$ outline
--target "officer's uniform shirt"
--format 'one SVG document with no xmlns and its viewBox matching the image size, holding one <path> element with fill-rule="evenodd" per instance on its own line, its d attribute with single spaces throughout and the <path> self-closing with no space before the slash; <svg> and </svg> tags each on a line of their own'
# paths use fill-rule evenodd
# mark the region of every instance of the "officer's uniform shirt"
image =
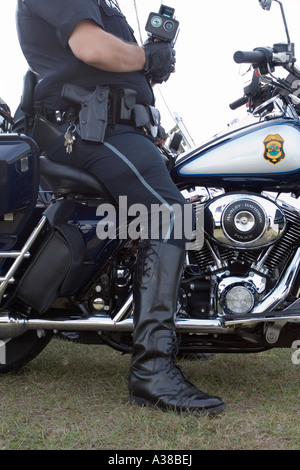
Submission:
<svg viewBox="0 0 300 470">
<path fill-rule="evenodd" d="M 92 20 L 106 31 L 129 42 L 136 42 L 133 31 L 118 8 L 114 6 L 114 2 L 107 0 L 18 0 L 17 15 L 17 30 L 21 47 L 29 65 L 34 72 L 38 74 L 40 81 L 36 89 L 35 100 L 44 102 L 46 107 L 52 109 L 64 109 L 66 104 L 60 95 L 64 83 L 73 83 L 92 90 L 97 84 L 108 85 L 133 89 L 137 91 L 137 102 L 153 104 L 153 93 L 143 72 L 123 73 L 115 73 L 102 71 L 86 64 L 75 57 L 68 45 L 68 40 L 76 25 L 83 20 Z"/>
</svg>

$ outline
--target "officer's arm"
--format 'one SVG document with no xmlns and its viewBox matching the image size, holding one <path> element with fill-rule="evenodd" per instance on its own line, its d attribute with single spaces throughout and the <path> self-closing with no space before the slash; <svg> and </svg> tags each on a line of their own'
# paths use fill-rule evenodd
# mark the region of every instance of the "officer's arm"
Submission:
<svg viewBox="0 0 300 470">
<path fill-rule="evenodd" d="M 72 51 L 77 58 L 90 65 L 102 70 L 114 72 L 130 72 L 144 69 L 146 59 L 144 49 L 132 43 L 128 43 L 106 32 L 93 22 L 89 20 L 84 20 L 77 24 L 69 39 L 69 45 Z"/>
</svg>

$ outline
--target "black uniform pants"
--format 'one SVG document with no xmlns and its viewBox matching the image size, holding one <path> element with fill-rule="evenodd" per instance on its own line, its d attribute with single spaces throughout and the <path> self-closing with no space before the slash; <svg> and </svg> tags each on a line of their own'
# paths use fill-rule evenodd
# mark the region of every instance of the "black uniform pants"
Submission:
<svg viewBox="0 0 300 470">
<path fill-rule="evenodd" d="M 85 169 L 94 175 L 105 185 L 117 204 L 126 197 L 127 208 L 131 208 L 131 216 L 136 208 L 139 213 L 144 227 L 144 238 L 154 238 L 184 247 L 190 237 L 186 235 L 191 227 L 185 228 L 187 224 L 191 225 L 190 214 L 190 206 L 185 200 L 173 182 L 160 152 L 149 138 L 128 125 L 117 124 L 107 130 L 105 142 L 101 144 L 82 141 L 79 135 L 75 134 L 76 138 L 71 155 L 66 153 L 63 138 L 55 146 L 55 151 L 50 151 L 48 155 L 52 159 L 63 164 L 70 165 Z M 184 223 L 184 216 L 188 213 L 188 222 Z M 141 213 L 138 208 L 144 208 Z M 65 130 L 63 125 L 61 130 Z"/>
</svg>

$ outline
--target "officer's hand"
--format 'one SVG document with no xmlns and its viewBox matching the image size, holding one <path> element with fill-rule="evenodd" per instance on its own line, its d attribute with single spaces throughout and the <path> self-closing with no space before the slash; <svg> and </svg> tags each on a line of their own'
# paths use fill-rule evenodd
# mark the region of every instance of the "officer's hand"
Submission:
<svg viewBox="0 0 300 470">
<path fill-rule="evenodd" d="M 152 83 L 161 83 L 168 80 L 170 76 L 170 74 L 174 72 L 176 59 L 175 58 L 175 51 L 171 43 L 160 41 L 151 41 L 146 42 L 143 47 L 145 52 L 146 58 L 145 71 L 146 75 L 150 78 Z"/>
</svg>

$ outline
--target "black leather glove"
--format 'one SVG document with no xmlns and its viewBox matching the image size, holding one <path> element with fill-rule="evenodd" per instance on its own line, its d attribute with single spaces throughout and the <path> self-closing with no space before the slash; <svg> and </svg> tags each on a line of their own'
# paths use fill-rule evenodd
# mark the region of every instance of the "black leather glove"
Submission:
<svg viewBox="0 0 300 470">
<path fill-rule="evenodd" d="M 145 72 L 149 79 L 154 83 L 161 83 L 168 80 L 172 72 L 174 72 L 176 59 L 175 58 L 175 51 L 171 43 L 160 41 L 154 41 L 150 40 L 149 42 L 145 43 L 143 47 L 145 51 L 146 57 Z"/>
</svg>

